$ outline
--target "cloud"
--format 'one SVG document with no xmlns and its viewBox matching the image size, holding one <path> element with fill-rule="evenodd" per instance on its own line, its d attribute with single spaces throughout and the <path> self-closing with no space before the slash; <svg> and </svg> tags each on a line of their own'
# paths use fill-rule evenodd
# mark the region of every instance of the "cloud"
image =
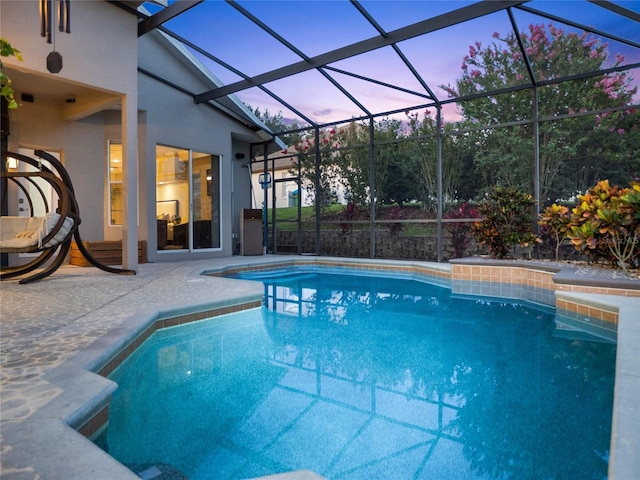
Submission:
<svg viewBox="0 0 640 480">
<path fill-rule="evenodd" d="M 313 112 L 312 113 L 312 117 L 320 118 L 324 118 L 331 117 L 333 113 L 333 109 L 324 109 L 320 110 L 317 110 Z"/>
</svg>

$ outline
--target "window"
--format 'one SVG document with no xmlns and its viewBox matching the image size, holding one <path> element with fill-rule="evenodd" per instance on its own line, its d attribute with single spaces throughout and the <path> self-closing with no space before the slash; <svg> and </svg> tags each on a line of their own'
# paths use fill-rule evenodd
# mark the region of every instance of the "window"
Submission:
<svg viewBox="0 0 640 480">
<path fill-rule="evenodd" d="M 221 248 L 220 220 L 220 156 L 184 149 L 158 145 L 156 151 L 156 195 L 157 243 L 158 250 L 188 250 Z"/>
<path fill-rule="evenodd" d="M 108 189 L 110 197 L 109 204 L 109 211 L 108 216 L 110 225 L 122 225 L 123 215 L 122 177 L 122 144 L 115 142 L 109 142 L 108 147 L 109 170 L 108 175 Z"/>
</svg>

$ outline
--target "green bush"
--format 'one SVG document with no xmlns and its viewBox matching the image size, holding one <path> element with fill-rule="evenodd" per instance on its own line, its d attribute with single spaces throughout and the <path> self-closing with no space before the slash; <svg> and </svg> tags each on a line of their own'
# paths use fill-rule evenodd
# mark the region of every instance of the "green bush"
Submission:
<svg viewBox="0 0 640 480">
<path fill-rule="evenodd" d="M 516 246 L 527 246 L 536 240 L 533 230 L 532 209 L 536 202 L 531 195 L 513 187 L 496 187 L 479 203 L 477 210 L 483 218 L 474 224 L 472 232 L 478 243 L 487 246 L 491 257 L 501 259 L 509 257 L 512 249 Z"/>
<path fill-rule="evenodd" d="M 567 236 L 576 250 L 589 256 L 592 261 L 608 261 L 612 266 L 620 268 L 626 272 L 629 267 L 638 268 L 640 260 L 640 183 L 634 181 L 630 187 L 624 188 L 609 185 L 608 180 L 603 180 L 578 198 L 580 203 L 572 210 L 570 225 Z"/>
<path fill-rule="evenodd" d="M 444 223 L 444 228 L 450 235 L 453 252 L 452 251 L 453 258 L 463 258 L 471 242 L 471 238 L 470 234 L 474 224 L 461 222 Z M 443 215 L 443 218 L 449 220 L 477 218 L 479 215 L 477 210 L 470 204 L 465 202 L 458 207 L 451 207 L 449 211 Z"/>
<path fill-rule="evenodd" d="M 542 211 L 538 222 L 543 228 L 544 232 L 549 232 L 552 239 L 552 246 L 555 251 L 555 261 L 559 260 L 559 251 L 561 246 L 567 238 L 571 225 L 571 215 L 568 207 L 561 205 L 553 204 Z"/>
</svg>

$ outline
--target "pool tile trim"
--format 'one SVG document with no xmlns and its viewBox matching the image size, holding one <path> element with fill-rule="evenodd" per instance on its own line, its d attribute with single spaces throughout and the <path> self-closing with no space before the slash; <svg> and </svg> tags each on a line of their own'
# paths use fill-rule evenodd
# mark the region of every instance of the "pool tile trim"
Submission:
<svg viewBox="0 0 640 480">
<path fill-rule="evenodd" d="M 263 306 L 261 299 L 242 303 L 222 306 L 203 310 L 199 310 L 175 316 L 168 312 L 161 312 L 156 319 L 122 348 L 113 355 L 108 361 L 98 368 L 92 371 L 106 378 L 110 375 L 154 333 L 158 330 L 177 326 L 255 308 Z M 90 440 L 103 430 L 108 423 L 109 400 L 107 404 L 81 421 L 80 426 L 76 427 L 77 431 Z"/>
<path fill-rule="evenodd" d="M 574 277 L 570 274 L 576 269 L 567 269 L 561 266 L 541 262 L 507 261 L 480 259 L 456 259 L 447 264 L 401 261 L 390 261 L 346 258 L 340 259 L 321 257 L 303 257 L 278 261 L 272 259 L 257 263 L 231 266 L 208 270 L 202 273 L 213 276 L 224 276 L 249 271 L 265 271 L 277 268 L 304 266 L 337 267 L 422 275 L 449 283 L 454 293 L 509 298 L 529 301 L 555 307 L 563 314 L 588 324 L 598 321 L 604 329 L 610 332 L 616 332 L 619 312 L 615 308 L 598 306 L 585 306 L 579 301 L 558 303 L 557 296 L 558 292 L 584 293 L 594 295 L 613 295 L 629 297 L 640 297 L 640 281 L 632 281 L 616 280 L 602 284 L 602 280 L 579 281 L 574 284 L 569 283 Z"/>
<path fill-rule="evenodd" d="M 117 350 L 106 362 L 101 362 L 90 370 L 106 378 L 114 371 L 154 333 L 159 330 L 185 324 L 260 307 L 262 306 L 262 300 L 254 300 L 241 303 L 228 305 L 202 310 L 196 310 L 192 312 L 174 315 L 169 311 L 159 313 L 155 319 L 122 348 Z M 79 424 L 73 427 L 85 437 L 91 439 L 105 429 L 108 423 L 109 398 L 107 404 L 98 409 L 94 409 L 85 417 L 80 419 Z"/>
<path fill-rule="evenodd" d="M 115 353 L 115 355 L 94 372 L 106 378 L 131 355 L 136 350 L 156 331 L 162 329 L 190 323 L 219 316 L 238 312 L 249 309 L 258 308 L 262 305 L 262 301 L 258 300 L 244 303 L 229 305 L 203 310 L 198 310 L 188 313 L 173 316 L 169 313 L 165 312 L 159 315 L 157 319 L 154 321 L 122 349 Z"/>
<path fill-rule="evenodd" d="M 520 262 L 479 259 L 456 259 L 451 262 L 452 287 L 455 292 L 479 295 L 502 296 L 509 298 L 518 298 L 556 307 L 558 314 L 573 319 L 587 327 L 594 325 L 598 327 L 594 332 L 609 338 L 617 331 L 619 311 L 615 306 L 586 304 L 584 298 L 569 300 L 562 293 L 567 292 L 594 295 L 618 296 L 636 298 L 640 298 L 640 281 L 635 280 L 615 279 L 611 281 L 601 279 L 571 282 L 576 278 L 575 268 L 564 268 L 560 266 L 533 262 Z M 522 293 L 518 292 L 517 286 L 522 286 Z"/>
</svg>

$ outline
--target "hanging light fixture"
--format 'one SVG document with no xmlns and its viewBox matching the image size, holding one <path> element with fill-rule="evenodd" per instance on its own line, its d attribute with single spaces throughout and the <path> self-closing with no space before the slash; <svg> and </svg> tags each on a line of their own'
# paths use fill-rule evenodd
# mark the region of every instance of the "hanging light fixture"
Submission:
<svg viewBox="0 0 640 480">
<path fill-rule="evenodd" d="M 70 0 L 39 0 L 40 14 L 40 33 L 41 37 L 46 38 L 46 43 L 53 43 L 54 49 L 47 57 L 47 68 L 50 73 L 57 74 L 62 70 L 63 63 L 61 54 L 56 51 L 55 46 L 55 33 L 53 30 L 53 25 L 54 17 L 57 12 L 58 24 L 58 31 L 66 33 L 70 33 Z"/>
</svg>

